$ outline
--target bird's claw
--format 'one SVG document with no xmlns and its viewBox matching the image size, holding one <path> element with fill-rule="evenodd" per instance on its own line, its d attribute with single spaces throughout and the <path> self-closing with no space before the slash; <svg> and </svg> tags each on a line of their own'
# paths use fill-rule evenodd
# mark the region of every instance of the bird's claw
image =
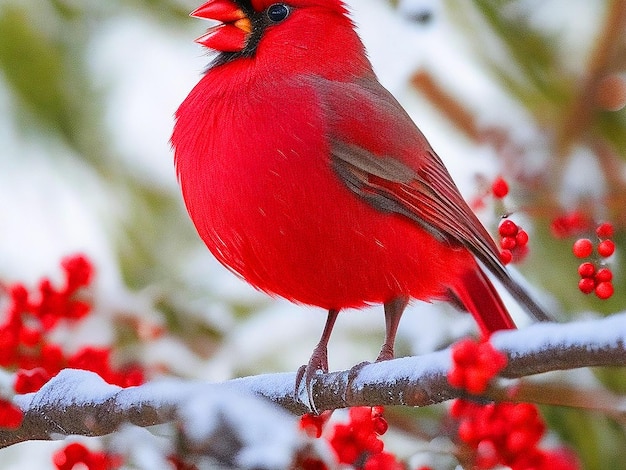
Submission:
<svg viewBox="0 0 626 470">
<path fill-rule="evenodd" d="M 320 414 L 314 402 L 313 387 L 313 380 L 316 375 L 320 375 L 328 372 L 328 368 L 327 355 L 325 350 L 318 350 L 316 349 L 309 360 L 308 364 L 301 366 L 297 371 L 295 383 L 295 399 L 303 404 L 309 409 L 311 413 Z"/>
<path fill-rule="evenodd" d="M 353 402 L 351 395 L 352 388 L 352 384 L 354 380 L 359 374 L 364 367 L 372 363 L 368 361 L 364 361 L 357 364 L 350 368 L 348 372 L 348 376 L 345 389 L 344 390 L 343 398 L 344 402 L 348 405 Z"/>
<path fill-rule="evenodd" d="M 394 359 L 395 355 L 394 354 L 394 349 L 392 343 L 391 345 L 386 343 L 382 346 L 382 347 L 378 357 L 377 358 L 375 362 L 380 362 Z"/>
</svg>

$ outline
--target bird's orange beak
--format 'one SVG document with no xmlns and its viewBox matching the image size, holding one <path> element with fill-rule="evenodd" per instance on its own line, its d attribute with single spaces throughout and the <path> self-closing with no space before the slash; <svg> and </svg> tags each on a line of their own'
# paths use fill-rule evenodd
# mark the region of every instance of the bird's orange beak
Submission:
<svg viewBox="0 0 626 470">
<path fill-rule="evenodd" d="M 189 14 L 189 16 L 216 21 L 220 23 L 208 29 L 207 33 L 196 39 L 196 42 L 203 45 L 208 48 L 222 52 L 237 52 L 243 50 L 246 44 L 247 39 L 252 30 L 252 23 L 240 7 L 231 0 L 210 0 Z"/>
</svg>

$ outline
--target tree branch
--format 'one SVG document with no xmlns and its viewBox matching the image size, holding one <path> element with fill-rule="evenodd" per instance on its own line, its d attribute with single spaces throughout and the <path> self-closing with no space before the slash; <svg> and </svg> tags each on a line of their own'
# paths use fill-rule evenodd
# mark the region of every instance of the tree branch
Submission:
<svg viewBox="0 0 626 470">
<path fill-rule="evenodd" d="M 295 373 L 271 374 L 247 377 L 214 384 L 170 379 L 124 389 L 104 383 L 97 375 L 86 371 L 64 370 L 36 393 L 14 397 L 25 414 L 24 422 L 18 430 L 0 430 L 0 448 L 28 440 L 46 440 L 73 434 L 90 436 L 103 435 L 113 432 L 124 422 L 144 427 L 180 419 L 179 409 L 194 399 L 210 400 L 221 394 L 231 398 L 235 394 L 250 393 L 267 399 L 299 416 L 309 409 L 294 396 Z M 498 332 L 491 337 L 494 346 L 507 354 L 509 361 L 501 376 L 505 378 L 518 378 L 549 371 L 596 366 L 626 366 L 626 312 L 603 319 L 559 324 L 536 324 L 520 330 Z M 450 350 L 444 350 L 417 357 L 407 357 L 379 363 L 361 365 L 349 370 L 315 376 L 312 384 L 314 404 L 318 411 L 354 406 L 393 405 L 424 406 L 463 396 L 463 392 L 450 386 L 445 378 L 450 365 Z M 496 384 L 484 395 L 488 399 L 512 399 L 510 389 Z M 626 408 L 623 397 L 606 398 L 609 392 L 602 391 L 606 400 L 619 406 L 619 414 Z M 531 393 L 539 402 L 542 397 Z"/>
<path fill-rule="evenodd" d="M 612 0 L 608 5 L 604 23 L 594 48 L 589 55 L 589 61 L 578 93 L 564 114 L 563 120 L 556 136 L 556 157 L 561 161 L 568 156 L 571 148 L 590 127 L 596 104 L 594 97 L 597 91 L 597 87 L 600 80 L 610 69 L 610 63 L 614 62 L 619 53 L 626 24 L 626 0 Z"/>
</svg>

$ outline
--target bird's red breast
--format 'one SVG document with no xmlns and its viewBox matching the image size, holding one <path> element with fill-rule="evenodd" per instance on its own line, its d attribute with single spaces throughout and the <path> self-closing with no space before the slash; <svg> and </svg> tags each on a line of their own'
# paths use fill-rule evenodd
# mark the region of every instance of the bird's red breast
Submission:
<svg viewBox="0 0 626 470">
<path fill-rule="evenodd" d="M 401 106 L 377 80 L 341 0 L 290 0 L 281 4 L 264 0 L 211 0 L 194 12 L 196 16 L 215 18 L 223 23 L 199 41 L 214 47 L 222 42 L 221 53 L 177 111 L 173 140 L 177 170 L 186 205 L 202 239 L 219 261 L 262 291 L 331 310 L 410 297 L 425 300 L 445 298 L 460 301 L 473 314 L 484 332 L 514 326 L 496 291 L 476 263 L 475 256 L 497 276 L 539 319 L 544 313 L 510 277 L 500 262 L 496 245 L 464 201 L 443 164 Z"/>
<path fill-rule="evenodd" d="M 174 138 L 177 150 L 177 167 L 187 207 L 202 238 L 215 256 L 224 264 L 259 289 L 293 300 L 330 309 L 384 302 L 400 294 L 422 299 L 442 298 L 452 278 L 475 262 L 465 249 L 439 240 L 401 215 L 382 211 L 355 195 L 338 176 L 333 166 L 331 148 L 337 132 L 353 138 L 329 117 L 331 104 L 322 101 L 323 93 L 306 77 L 288 77 L 270 82 L 241 65 L 233 63 L 204 77 L 181 106 Z M 371 115 L 361 114 L 357 121 L 376 121 Z M 368 140 L 378 140 L 368 132 Z"/>
</svg>

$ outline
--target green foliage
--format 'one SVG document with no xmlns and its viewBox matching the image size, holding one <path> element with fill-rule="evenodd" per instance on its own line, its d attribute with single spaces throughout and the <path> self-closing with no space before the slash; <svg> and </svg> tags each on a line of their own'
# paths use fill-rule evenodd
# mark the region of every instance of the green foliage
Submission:
<svg viewBox="0 0 626 470">
<path fill-rule="evenodd" d="M 614 421 L 596 413 L 581 410 L 555 407 L 543 407 L 542 411 L 551 429 L 558 432 L 560 437 L 574 449 L 582 461 L 584 470 L 623 469 L 626 457 L 626 448 L 623 444 L 626 439 L 623 426 Z"/>
<path fill-rule="evenodd" d="M 18 103 L 17 109 L 24 109 L 30 119 L 52 132 L 59 132 L 69 143 L 74 143 L 76 136 L 76 123 L 85 112 L 81 96 L 85 90 L 86 76 L 80 58 L 70 56 L 67 46 L 60 42 L 56 34 L 44 34 L 30 19 L 27 10 L 16 5 L 10 4 L 0 10 L 0 29 L 2 36 L 0 43 L 0 64 L 6 81 L 11 86 Z"/>
</svg>

